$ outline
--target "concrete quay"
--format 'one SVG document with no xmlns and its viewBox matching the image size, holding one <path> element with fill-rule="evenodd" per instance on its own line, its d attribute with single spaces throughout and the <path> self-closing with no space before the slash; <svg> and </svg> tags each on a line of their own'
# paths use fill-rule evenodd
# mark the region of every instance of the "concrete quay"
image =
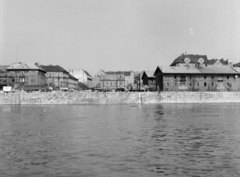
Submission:
<svg viewBox="0 0 240 177">
<path fill-rule="evenodd" d="M 0 93 L 0 104 L 24 105 L 27 104 L 148 104 L 171 103 L 210 103 L 233 102 L 240 102 L 240 92 L 160 92 L 162 93 L 154 92 L 40 92 L 24 93 L 21 92 L 17 93 Z"/>
</svg>

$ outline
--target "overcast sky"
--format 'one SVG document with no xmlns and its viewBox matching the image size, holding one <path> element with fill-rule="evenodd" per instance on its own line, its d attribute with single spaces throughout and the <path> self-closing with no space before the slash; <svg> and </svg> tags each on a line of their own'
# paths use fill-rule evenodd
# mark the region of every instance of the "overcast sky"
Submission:
<svg viewBox="0 0 240 177">
<path fill-rule="evenodd" d="M 0 64 L 10 64 L 17 61 L 21 62 L 59 65 L 67 69 L 85 69 L 92 75 L 96 74 L 101 68 L 106 71 L 129 70 L 137 71 L 144 70 L 155 70 L 158 65 L 163 66 L 167 66 L 182 53 L 207 55 L 209 59 L 214 58 L 219 58 L 232 59 L 234 63 L 240 62 L 240 4 L 239 0 L 2 0 L 1 5 L 1 53 Z"/>
</svg>

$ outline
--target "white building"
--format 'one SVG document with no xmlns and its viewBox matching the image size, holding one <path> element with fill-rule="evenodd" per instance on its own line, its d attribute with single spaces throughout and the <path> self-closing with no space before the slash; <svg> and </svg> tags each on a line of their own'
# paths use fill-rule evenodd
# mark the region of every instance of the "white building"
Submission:
<svg viewBox="0 0 240 177">
<path fill-rule="evenodd" d="M 82 83 L 89 87 L 92 85 L 92 76 L 86 71 L 82 69 L 71 69 L 70 68 L 69 73 L 75 77 L 76 78 L 77 78 L 79 83 Z"/>
</svg>

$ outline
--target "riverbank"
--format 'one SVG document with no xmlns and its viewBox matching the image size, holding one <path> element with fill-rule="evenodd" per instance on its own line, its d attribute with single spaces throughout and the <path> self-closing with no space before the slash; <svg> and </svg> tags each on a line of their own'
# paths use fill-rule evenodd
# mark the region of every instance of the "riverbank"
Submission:
<svg viewBox="0 0 240 177">
<path fill-rule="evenodd" d="M 62 92 L 48 92 L 16 93 L 0 93 L 0 104 L 148 104 L 171 103 L 210 103 L 233 102 L 240 102 L 240 92 L 160 92 L 162 93 L 154 92 Z"/>
</svg>

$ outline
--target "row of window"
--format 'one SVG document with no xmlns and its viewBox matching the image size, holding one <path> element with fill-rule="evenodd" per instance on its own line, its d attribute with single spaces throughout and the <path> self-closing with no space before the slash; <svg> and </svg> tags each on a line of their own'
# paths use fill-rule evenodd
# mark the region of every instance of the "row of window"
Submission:
<svg viewBox="0 0 240 177">
<path fill-rule="evenodd" d="M 166 82 L 166 86 L 170 86 L 170 82 Z M 206 87 L 207 86 L 207 82 L 204 82 L 204 86 Z M 200 86 L 200 84 L 199 83 L 196 83 L 196 86 Z M 227 83 L 227 85 L 229 86 L 229 85 L 233 85 L 231 83 Z M 213 87 L 214 86 L 214 83 L 212 82 L 211 85 Z M 192 86 L 192 83 L 189 83 L 189 86 Z M 177 83 L 175 83 L 175 86 L 178 86 L 178 84 Z M 210 83 L 209 84 L 210 84 Z M 210 85 L 209 86 L 210 86 Z"/>
<path fill-rule="evenodd" d="M 201 76 L 193 76 L 195 77 L 191 76 L 180 76 L 180 79 L 186 80 L 187 77 L 189 77 L 189 79 L 196 78 L 201 78 Z M 203 76 L 204 79 L 208 79 L 206 78 L 209 77 L 212 79 L 214 79 L 214 77 L 214 76 Z M 226 76 L 227 79 L 234 78 L 233 76 Z M 170 78 L 172 76 L 163 76 L 166 78 Z M 177 79 L 177 77 L 175 74 L 174 79 Z M 220 76 L 216 76 L 215 78 L 220 78 L 218 77 Z M 223 78 L 223 77 L 219 77 L 221 78 Z"/>
<path fill-rule="evenodd" d="M 33 71 L 29 70 L 31 71 L 9 71 L 9 73 L 14 74 L 18 74 L 21 73 L 19 74 L 30 73 L 37 73 L 39 71 Z M 45 73 L 39 72 L 40 73 L 44 74 Z"/>
</svg>

